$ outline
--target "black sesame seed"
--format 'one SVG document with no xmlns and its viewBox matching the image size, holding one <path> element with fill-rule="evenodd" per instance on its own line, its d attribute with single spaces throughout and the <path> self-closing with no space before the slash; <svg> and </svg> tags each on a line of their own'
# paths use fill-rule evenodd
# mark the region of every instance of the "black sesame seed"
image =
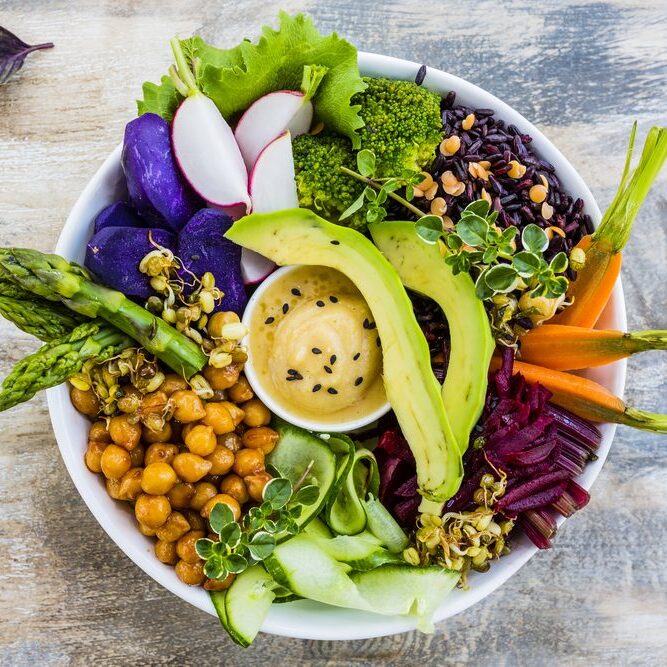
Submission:
<svg viewBox="0 0 667 667">
<path fill-rule="evenodd" d="M 301 293 L 299 289 L 297 288 L 293 288 L 292 287 L 291 292 L 294 296 L 300 297 L 301 295 Z"/>
<path fill-rule="evenodd" d="M 267 317 L 264 323 L 267 325 L 268 325 L 272 324 L 275 320 L 275 318 L 273 317 Z"/>
<path fill-rule="evenodd" d="M 369 325 L 368 329 L 371 330 L 373 330 L 377 328 L 377 326 L 375 322 L 370 322 Z"/>
<path fill-rule="evenodd" d="M 336 240 L 332 240 L 329 242 L 333 245 L 340 245 L 340 241 Z"/>
<path fill-rule="evenodd" d="M 353 360 L 356 361 L 360 358 L 360 351 L 353 356 Z"/>
<path fill-rule="evenodd" d="M 336 389 L 332 387 L 331 387 L 327 389 L 328 393 L 334 395 L 338 393 Z"/>
<path fill-rule="evenodd" d="M 312 391 L 314 393 L 319 391 L 320 389 L 321 391 L 322 386 L 321 384 L 317 384 L 313 386 Z"/>
<path fill-rule="evenodd" d="M 282 307 L 282 311 L 284 315 L 285 314 L 287 313 L 289 309 L 289 305 L 286 303 L 284 303 Z"/>
<path fill-rule="evenodd" d="M 317 355 L 322 353 L 321 349 L 317 348 L 318 347 L 313 347 L 311 350 L 312 353 Z"/>
<path fill-rule="evenodd" d="M 320 300 L 319 299 L 316 303 L 317 306 L 320 307 L 324 307 L 325 305 L 324 301 Z"/>
<path fill-rule="evenodd" d="M 297 377 L 293 376 L 288 376 L 284 379 L 287 381 L 294 381 L 298 379 Z"/>
<path fill-rule="evenodd" d="M 361 377 L 356 378 L 355 382 L 354 383 L 355 386 L 359 386 L 363 381 L 363 377 L 359 376 Z"/>
<path fill-rule="evenodd" d="M 298 371 L 294 369 L 288 369 L 287 372 L 288 375 L 298 375 Z"/>
<path fill-rule="evenodd" d="M 331 365 L 334 365 L 336 361 L 337 357 L 334 353 L 332 356 L 331 354 L 330 361 Z"/>
<path fill-rule="evenodd" d="M 419 69 L 415 78 L 415 84 L 420 86 L 423 82 L 427 72 L 427 68 L 426 65 L 422 64 Z"/>
<path fill-rule="evenodd" d="M 332 296 L 329 297 L 329 299 L 331 302 L 332 303 L 336 303 L 338 302 L 338 298 L 337 297 L 332 295 Z"/>
<path fill-rule="evenodd" d="M 325 372 L 329 374 L 332 374 L 333 372 L 331 368 L 329 366 L 325 365 L 324 368 Z"/>
<path fill-rule="evenodd" d="M 370 322 L 368 318 L 365 318 L 362 325 L 364 329 L 369 329 L 370 327 Z"/>
<path fill-rule="evenodd" d="M 380 337 L 377 337 L 376 340 L 376 346 L 379 347 L 381 346 L 381 342 Z"/>
</svg>

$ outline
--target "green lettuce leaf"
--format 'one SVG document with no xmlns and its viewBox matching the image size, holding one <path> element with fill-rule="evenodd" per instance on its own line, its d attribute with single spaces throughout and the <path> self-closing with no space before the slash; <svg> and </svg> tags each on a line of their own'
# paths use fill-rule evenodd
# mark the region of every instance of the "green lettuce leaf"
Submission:
<svg viewBox="0 0 667 667">
<path fill-rule="evenodd" d="M 262 35 L 256 44 L 245 40 L 233 49 L 219 49 L 208 44 L 199 37 L 194 37 L 182 43 L 186 54 L 197 62 L 197 82 L 203 92 L 213 100 L 227 121 L 232 122 L 254 101 L 267 93 L 278 90 L 300 90 L 305 66 L 321 65 L 328 69 L 313 98 L 316 119 L 322 121 L 326 127 L 349 138 L 355 148 L 359 147 L 358 129 L 364 126 L 358 114 L 360 106 L 351 104 L 352 96 L 366 88 L 358 72 L 356 47 L 334 34 L 323 36 L 314 25 L 312 19 L 301 14 L 292 16 L 282 11 L 279 16 L 279 28 L 264 27 Z M 144 98 L 138 102 L 139 114 L 154 112 L 170 121 L 182 97 L 166 75 L 159 84 L 145 83 L 143 87 Z"/>
</svg>

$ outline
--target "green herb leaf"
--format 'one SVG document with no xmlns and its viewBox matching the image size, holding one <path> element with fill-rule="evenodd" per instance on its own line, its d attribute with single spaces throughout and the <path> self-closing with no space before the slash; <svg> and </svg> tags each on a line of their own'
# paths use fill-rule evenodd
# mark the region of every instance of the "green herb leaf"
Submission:
<svg viewBox="0 0 667 667">
<path fill-rule="evenodd" d="M 488 288 L 496 292 L 505 293 L 512 291 L 516 286 L 519 279 L 518 273 L 514 267 L 504 264 L 501 264 L 488 268 L 484 273 L 484 281 Z"/>
<path fill-rule="evenodd" d="M 424 240 L 430 243 L 435 243 L 443 234 L 442 220 L 439 216 L 431 215 L 426 215 L 416 221 L 415 226 L 417 234 Z"/>
<path fill-rule="evenodd" d="M 260 561 L 268 557 L 274 550 L 276 543 L 274 536 L 266 532 L 262 531 L 255 534 L 248 545 L 248 550 L 250 554 L 255 560 Z"/>
<path fill-rule="evenodd" d="M 197 553 L 202 559 L 207 560 L 213 556 L 215 552 L 214 547 L 215 543 L 211 540 L 207 538 L 202 538 L 197 540 L 195 544 L 195 549 Z"/>
<path fill-rule="evenodd" d="M 568 258 L 565 252 L 558 252 L 553 258 L 550 263 L 549 267 L 554 274 L 562 273 L 567 270 L 568 264 Z"/>
<path fill-rule="evenodd" d="M 492 297 L 494 293 L 492 289 L 488 287 L 485 280 L 487 271 L 485 269 L 478 277 L 475 283 L 475 288 L 476 294 L 478 299 L 482 300 L 482 301 Z"/>
<path fill-rule="evenodd" d="M 362 192 L 356 200 L 343 212 L 339 218 L 339 221 L 342 221 L 349 217 L 362 208 L 365 200 L 365 192 Z"/>
<path fill-rule="evenodd" d="M 542 253 L 549 246 L 549 241 L 545 232 L 538 226 L 531 223 L 524 228 L 521 236 L 522 244 L 525 250 L 535 253 Z"/>
<path fill-rule="evenodd" d="M 228 572 L 237 574 L 244 571 L 248 566 L 248 562 L 247 558 L 240 554 L 231 554 L 225 559 L 224 564 Z"/>
<path fill-rule="evenodd" d="M 206 561 L 204 565 L 204 574 L 210 579 L 224 580 L 229 573 L 225 567 L 222 560 L 218 558 L 214 558 Z"/>
<path fill-rule="evenodd" d="M 463 216 L 456 226 L 456 233 L 465 244 L 475 247 L 478 246 L 484 246 L 488 238 L 490 227 L 485 219 L 476 215 L 467 215 L 464 219 Z"/>
<path fill-rule="evenodd" d="M 484 199 L 480 199 L 470 203 L 461 213 L 461 218 L 470 214 L 483 218 L 486 218 L 490 209 L 490 205 L 488 201 Z"/>
<path fill-rule="evenodd" d="M 230 507 L 224 503 L 220 502 L 215 504 L 210 513 L 209 520 L 212 530 L 216 533 L 220 534 L 222 529 L 231 523 L 235 523 L 233 513 Z"/>
<path fill-rule="evenodd" d="M 237 547 L 241 539 L 241 527 L 235 522 L 225 525 L 220 532 L 220 544 L 226 545 L 229 549 L 233 549 Z"/>
<path fill-rule="evenodd" d="M 540 269 L 542 260 L 539 256 L 527 251 L 523 251 L 516 253 L 512 259 L 512 265 L 522 277 L 527 278 L 535 275 Z"/>
<path fill-rule="evenodd" d="M 368 149 L 362 149 L 357 154 L 357 169 L 361 175 L 370 178 L 374 176 L 376 165 L 376 157 L 373 151 Z"/>
<path fill-rule="evenodd" d="M 294 503 L 306 506 L 313 505 L 320 498 L 320 491 L 318 487 L 314 485 L 307 485 L 298 490 L 293 499 Z"/>
<path fill-rule="evenodd" d="M 269 504 L 273 510 L 284 507 L 290 498 L 292 491 L 292 486 L 290 481 L 284 478 L 274 478 L 265 485 L 263 492 L 263 498 L 264 502 Z"/>
</svg>

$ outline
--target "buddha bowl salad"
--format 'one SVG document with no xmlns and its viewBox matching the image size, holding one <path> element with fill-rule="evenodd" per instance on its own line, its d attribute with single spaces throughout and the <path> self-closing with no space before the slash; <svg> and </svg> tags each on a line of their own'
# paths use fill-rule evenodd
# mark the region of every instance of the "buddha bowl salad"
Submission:
<svg viewBox="0 0 667 667">
<path fill-rule="evenodd" d="M 457 105 L 454 90 L 443 98 L 424 87 L 425 66 L 412 82 L 360 77 L 355 47 L 335 35 L 322 36 L 307 17 L 281 14 L 279 30 L 265 28 L 259 41 L 221 50 L 196 37 L 170 42 L 175 60 L 159 84 L 144 83 L 139 115 L 126 124 L 122 160 L 128 195 L 98 213 L 83 266 L 29 249 L 0 248 L 0 313 L 45 344 L 20 362 L 1 385 L 0 409 L 8 409 L 45 388 L 69 381 L 73 406 L 91 419 L 85 465 L 102 476 L 110 497 L 133 507 L 139 531 L 154 542 L 155 556 L 185 583 L 207 589 L 226 631 L 241 646 L 251 644 L 272 604 L 304 599 L 386 615 L 412 614 L 421 630 L 430 631 L 434 611 L 452 587 L 467 587 L 470 571 L 484 572 L 511 549 L 512 538 L 522 531 L 540 548 L 550 548 L 558 515 L 569 516 L 586 505 L 590 495 L 575 481 L 601 442 L 596 422 L 612 422 L 665 433 L 667 417 L 635 409 L 595 382 L 568 372 L 609 363 L 640 351 L 667 348 L 667 331 L 618 332 L 594 328 L 613 289 L 634 218 L 667 156 L 667 129 L 652 127 L 633 169 L 634 127 L 617 194 L 595 231 L 580 201 L 562 190 L 555 168 L 532 153 L 529 135 L 495 117 L 494 111 Z M 265 290 L 250 319 L 243 317 L 249 296 L 279 265 L 301 265 Z M 356 432 L 340 433 L 335 424 L 369 414 L 388 400 L 392 411 Z M 274 416 L 243 371 L 246 363 L 283 410 Z M 330 426 L 314 433 L 290 423 L 287 414 L 315 416 Z"/>
</svg>

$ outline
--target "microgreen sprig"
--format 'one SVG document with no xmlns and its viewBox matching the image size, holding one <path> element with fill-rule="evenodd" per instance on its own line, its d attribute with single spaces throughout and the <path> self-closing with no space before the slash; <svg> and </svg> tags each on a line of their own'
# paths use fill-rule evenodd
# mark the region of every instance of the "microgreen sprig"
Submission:
<svg viewBox="0 0 667 667">
<path fill-rule="evenodd" d="M 278 477 L 268 482 L 264 489 L 262 503 L 251 508 L 240 522 L 236 521 L 229 506 L 222 502 L 216 504 L 211 511 L 209 521 L 212 531 L 218 535 L 219 541 L 203 538 L 196 541 L 195 548 L 197 553 L 205 562 L 204 571 L 209 579 L 224 579 L 230 574 L 237 574 L 270 556 L 276 545 L 277 535 L 296 535 L 299 530 L 297 522 L 304 507 L 315 503 L 319 495 L 317 487 L 313 485 L 304 486 L 295 491 L 289 479 Z"/>
<path fill-rule="evenodd" d="M 366 202 L 366 220 L 369 224 L 383 221 L 387 215 L 387 211 L 384 205 L 389 197 L 400 203 L 414 214 L 421 218 L 425 213 L 409 202 L 414 197 L 414 187 L 423 179 L 423 175 L 408 170 L 400 176 L 385 178 L 376 178 L 376 157 L 373 151 L 366 149 L 362 149 L 357 154 L 357 165 L 358 173 L 345 167 L 340 168 L 342 172 L 367 185 L 359 196 L 341 215 L 339 220 L 344 220 L 360 210 Z M 399 196 L 396 191 L 405 187 L 405 197 Z"/>
<path fill-rule="evenodd" d="M 416 222 L 417 233 L 425 240 L 432 243 L 444 236 L 444 241 L 449 251 L 444 261 L 452 267 L 454 274 L 470 273 L 475 280 L 477 296 L 484 301 L 498 294 L 506 294 L 515 290 L 528 291 L 535 297 L 558 298 L 568 290 L 568 279 L 561 274 L 567 270 L 568 260 L 565 253 L 559 252 L 548 263 L 544 258 L 544 251 L 548 248 L 549 240 L 544 230 L 534 224 L 527 225 L 520 234 L 522 250 L 517 252 L 516 238 L 519 230 L 515 225 L 502 230 L 495 224 L 498 215 L 496 211 L 490 212 L 490 204 L 484 200 L 476 200 L 465 208 L 453 232 L 444 234 L 440 220 L 433 216 L 426 216 Z"/>
</svg>

